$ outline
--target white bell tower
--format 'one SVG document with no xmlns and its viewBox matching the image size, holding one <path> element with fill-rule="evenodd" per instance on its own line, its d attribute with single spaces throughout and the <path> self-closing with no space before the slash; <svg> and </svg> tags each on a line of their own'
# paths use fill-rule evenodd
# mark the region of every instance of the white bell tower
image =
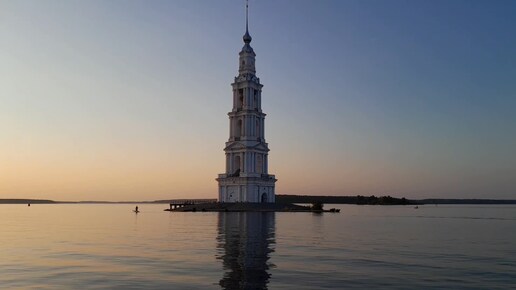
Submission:
<svg viewBox="0 0 516 290">
<path fill-rule="evenodd" d="M 275 203 L 275 176 L 268 174 L 268 145 L 265 141 L 264 134 L 264 122 L 266 114 L 262 112 L 261 105 L 262 97 L 261 93 L 263 86 L 256 75 L 255 64 L 256 55 L 250 45 L 252 39 L 248 31 L 248 6 L 246 2 L 246 31 L 243 37 L 244 45 L 239 55 L 239 74 L 232 83 L 233 93 L 233 106 L 232 111 L 228 113 L 230 122 L 230 134 L 229 139 L 224 149 L 226 156 L 226 172 L 219 175 L 217 179 L 219 186 L 219 202 L 238 202 Z"/>
</svg>

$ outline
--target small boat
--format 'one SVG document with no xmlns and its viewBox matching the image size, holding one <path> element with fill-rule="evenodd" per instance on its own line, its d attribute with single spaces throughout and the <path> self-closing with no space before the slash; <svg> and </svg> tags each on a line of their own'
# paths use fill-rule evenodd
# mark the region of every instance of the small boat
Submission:
<svg viewBox="0 0 516 290">
<path fill-rule="evenodd" d="M 417 209 L 420 207 L 416 206 L 413 208 Z"/>
<path fill-rule="evenodd" d="M 137 213 L 141 212 L 138 210 L 133 210 L 133 212 Z"/>
</svg>

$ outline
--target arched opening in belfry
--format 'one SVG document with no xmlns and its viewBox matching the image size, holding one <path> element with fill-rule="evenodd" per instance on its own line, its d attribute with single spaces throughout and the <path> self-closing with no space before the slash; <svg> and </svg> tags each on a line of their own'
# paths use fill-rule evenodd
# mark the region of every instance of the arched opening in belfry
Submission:
<svg viewBox="0 0 516 290">
<path fill-rule="evenodd" d="M 261 198 L 261 203 L 266 203 L 268 202 L 267 193 L 262 193 Z"/>
<path fill-rule="evenodd" d="M 234 167 L 233 165 L 234 170 L 234 174 L 237 176 L 239 176 L 240 172 L 240 167 L 241 159 L 239 155 L 236 155 L 234 158 Z"/>
<path fill-rule="evenodd" d="M 254 109 L 256 109 L 257 111 L 258 107 L 258 99 L 257 97 L 258 91 L 255 90 L 254 93 L 253 103 Z"/>
<path fill-rule="evenodd" d="M 256 121 L 255 136 L 259 138 L 260 136 L 260 121 L 257 119 Z"/>
<path fill-rule="evenodd" d="M 242 125 L 242 121 L 243 120 L 239 119 L 237 121 L 237 126 L 235 134 L 235 137 L 241 137 L 242 135 L 242 129 L 243 131 Z"/>
<path fill-rule="evenodd" d="M 257 154 L 256 161 L 256 172 L 258 173 L 262 173 L 263 167 L 263 159 L 262 154 Z"/>
<path fill-rule="evenodd" d="M 244 93 L 243 89 L 239 89 L 238 92 L 238 109 L 242 109 L 242 108 L 244 105 Z"/>
</svg>

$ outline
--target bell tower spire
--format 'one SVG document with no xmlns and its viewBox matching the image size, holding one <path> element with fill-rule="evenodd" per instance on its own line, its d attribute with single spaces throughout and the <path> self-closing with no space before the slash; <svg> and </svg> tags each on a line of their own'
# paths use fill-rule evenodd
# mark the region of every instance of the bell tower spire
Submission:
<svg viewBox="0 0 516 290">
<path fill-rule="evenodd" d="M 226 156 L 226 168 L 225 173 L 219 175 L 217 179 L 219 186 L 219 202 L 234 202 L 275 203 L 275 187 L 276 177 L 268 173 L 268 145 L 265 141 L 265 118 L 266 114 L 262 112 L 262 86 L 260 79 L 256 76 L 255 61 L 256 54 L 250 45 L 251 39 L 248 28 L 248 1 L 246 0 L 246 31 L 243 37 L 244 45 L 239 54 L 239 73 L 232 84 L 233 92 L 233 106 L 232 111 L 228 113 L 230 123 L 229 138 L 224 149 Z"/>
<path fill-rule="evenodd" d="M 249 33 L 248 26 L 248 0 L 246 0 L 246 29 L 245 33 L 243 37 L 244 45 L 240 53 L 239 66 L 239 75 L 250 74 L 256 74 L 255 65 L 255 59 L 256 55 L 253 49 L 250 45 L 252 38 Z"/>
<path fill-rule="evenodd" d="M 246 0 L 246 30 L 245 34 L 243 38 L 244 42 L 248 44 L 249 43 L 253 40 L 252 39 L 249 33 L 248 28 L 248 0 Z"/>
</svg>

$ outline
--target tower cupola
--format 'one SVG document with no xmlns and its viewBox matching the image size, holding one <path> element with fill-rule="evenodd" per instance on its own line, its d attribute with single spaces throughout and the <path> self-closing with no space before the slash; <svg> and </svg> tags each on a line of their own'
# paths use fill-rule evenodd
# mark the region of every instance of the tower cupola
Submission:
<svg viewBox="0 0 516 290">
<path fill-rule="evenodd" d="M 240 62 L 239 67 L 239 75 L 252 74 L 254 75 L 256 73 L 255 64 L 255 59 L 256 55 L 253 49 L 250 45 L 252 38 L 249 33 L 248 24 L 248 6 L 246 2 L 246 31 L 243 37 L 244 45 L 239 55 L 240 56 L 239 61 Z"/>
</svg>

